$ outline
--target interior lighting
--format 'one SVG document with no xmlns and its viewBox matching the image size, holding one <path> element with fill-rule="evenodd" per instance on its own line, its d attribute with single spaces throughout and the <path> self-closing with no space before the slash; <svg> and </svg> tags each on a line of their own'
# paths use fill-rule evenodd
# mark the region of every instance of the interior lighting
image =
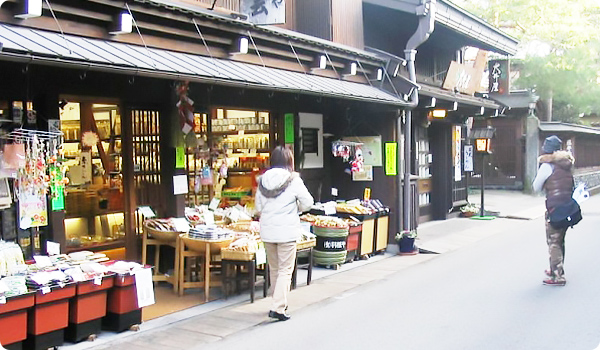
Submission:
<svg viewBox="0 0 600 350">
<path fill-rule="evenodd" d="M 432 116 L 435 118 L 445 118 L 447 114 L 447 111 L 443 109 L 436 109 L 432 111 Z"/>
</svg>

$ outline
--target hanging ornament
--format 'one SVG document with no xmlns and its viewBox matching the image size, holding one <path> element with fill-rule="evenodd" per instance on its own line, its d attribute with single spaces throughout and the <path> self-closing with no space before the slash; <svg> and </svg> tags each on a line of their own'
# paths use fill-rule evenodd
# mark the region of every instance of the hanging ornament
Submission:
<svg viewBox="0 0 600 350">
<path fill-rule="evenodd" d="M 190 131 L 194 130 L 194 126 L 195 122 L 193 112 L 193 108 L 194 102 L 188 96 L 189 82 L 180 82 L 177 86 L 176 90 L 179 97 L 179 100 L 176 105 L 180 119 L 180 123 L 183 133 L 187 135 Z"/>
<path fill-rule="evenodd" d="M 359 172 L 363 171 L 364 161 L 364 160 L 361 147 L 356 147 L 355 150 L 355 157 L 353 161 L 351 163 L 351 172 Z"/>
<path fill-rule="evenodd" d="M 82 138 L 82 142 L 83 146 L 89 147 L 93 147 L 93 146 L 98 144 L 99 140 L 99 138 L 97 134 L 91 131 L 87 131 L 83 133 Z"/>
</svg>

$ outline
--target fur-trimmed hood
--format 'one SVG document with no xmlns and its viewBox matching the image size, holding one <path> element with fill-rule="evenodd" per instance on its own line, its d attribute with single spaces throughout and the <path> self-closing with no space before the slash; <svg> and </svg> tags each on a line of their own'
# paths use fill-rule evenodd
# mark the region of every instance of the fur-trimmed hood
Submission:
<svg viewBox="0 0 600 350">
<path fill-rule="evenodd" d="M 555 165 L 566 170 L 571 169 L 574 163 L 574 158 L 570 152 L 566 151 L 557 151 L 553 153 L 541 155 L 538 159 L 538 163 L 550 163 Z"/>
</svg>

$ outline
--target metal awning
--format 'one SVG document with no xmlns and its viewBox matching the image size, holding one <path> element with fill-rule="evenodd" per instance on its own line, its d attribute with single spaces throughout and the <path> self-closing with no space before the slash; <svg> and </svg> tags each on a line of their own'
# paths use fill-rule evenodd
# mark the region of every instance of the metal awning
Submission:
<svg viewBox="0 0 600 350">
<path fill-rule="evenodd" d="M 406 106 L 407 102 L 387 92 L 370 85 L 296 72 L 192 54 L 104 40 L 61 34 L 49 31 L 9 25 L 0 24 L 0 60 L 27 62 L 38 64 L 135 75 L 171 79 L 177 79 L 209 83 L 323 96 L 372 102 L 401 106 Z"/>
<path fill-rule="evenodd" d="M 600 128 L 597 128 L 583 125 L 573 124 L 561 122 L 540 122 L 539 127 L 539 131 L 546 133 L 573 133 L 595 135 L 600 135 Z"/>
<path fill-rule="evenodd" d="M 422 96 L 434 97 L 437 99 L 452 102 L 456 101 L 456 102 L 476 107 L 482 107 L 490 109 L 499 109 L 502 107 L 494 101 L 489 99 L 478 97 L 457 93 L 447 90 L 435 87 L 428 85 L 422 84 L 419 93 Z"/>
</svg>

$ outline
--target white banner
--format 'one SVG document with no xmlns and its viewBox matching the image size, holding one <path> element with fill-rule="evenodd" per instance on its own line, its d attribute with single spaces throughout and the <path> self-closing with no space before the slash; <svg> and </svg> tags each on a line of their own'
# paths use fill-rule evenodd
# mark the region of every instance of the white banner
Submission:
<svg viewBox="0 0 600 350">
<path fill-rule="evenodd" d="M 252 23 L 261 25 L 268 24 L 285 24 L 285 0 L 241 0 L 241 12 L 248 16 L 248 20 Z"/>
</svg>

